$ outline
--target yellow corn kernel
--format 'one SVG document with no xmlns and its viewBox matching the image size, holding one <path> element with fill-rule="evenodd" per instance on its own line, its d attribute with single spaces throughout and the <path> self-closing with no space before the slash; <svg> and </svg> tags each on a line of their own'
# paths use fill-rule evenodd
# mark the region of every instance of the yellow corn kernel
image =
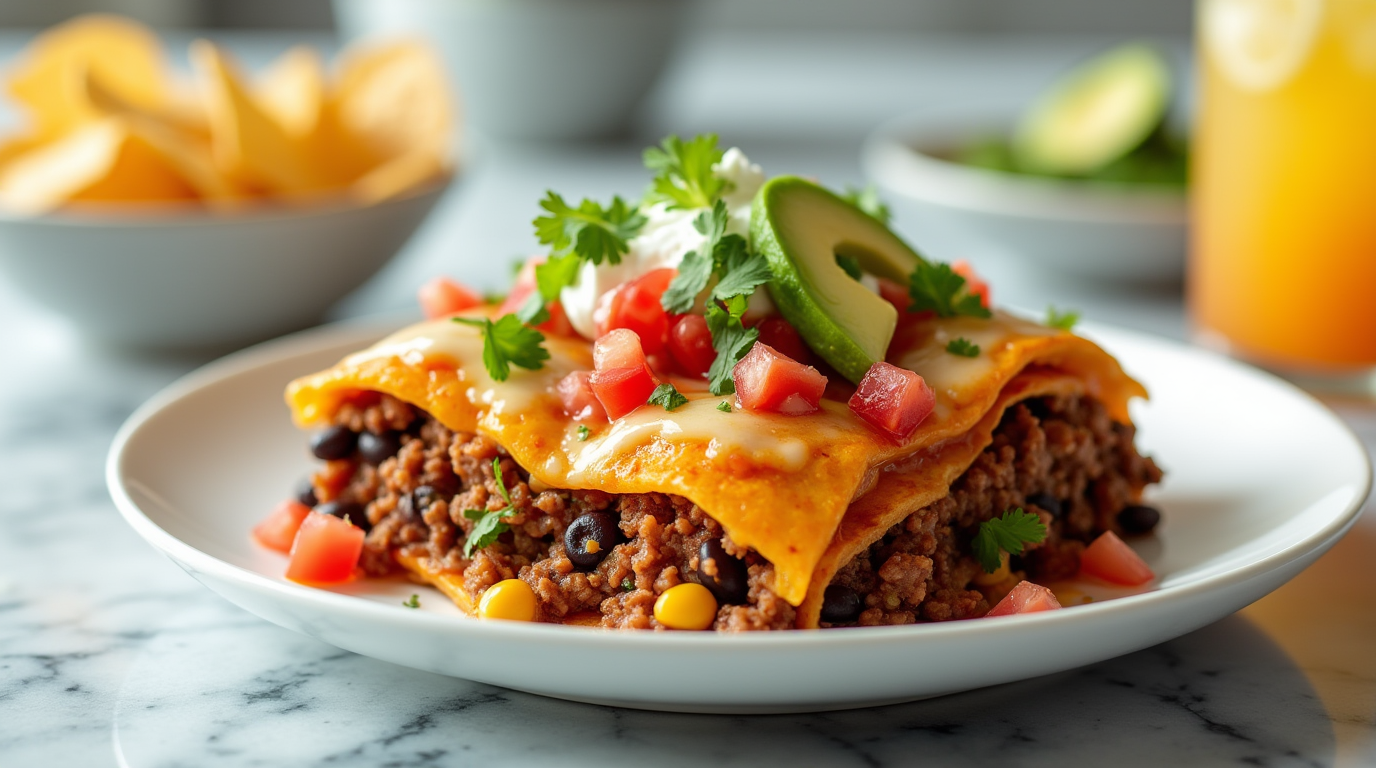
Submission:
<svg viewBox="0 0 1376 768">
<path fill-rule="evenodd" d="M 987 573 L 982 570 L 974 577 L 973 581 L 977 586 L 986 587 L 997 585 L 1010 577 L 1010 560 L 1008 552 L 1000 552 L 1000 567 L 991 573 Z"/>
<path fill-rule="evenodd" d="M 705 587 L 696 583 L 681 583 L 667 590 L 657 598 L 654 608 L 654 616 L 662 624 L 670 629 L 691 630 L 705 630 L 712 626 L 717 612 L 717 603 L 711 592 Z"/>
<path fill-rule="evenodd" d="M 516 621 L 533 621 L 536 615 L 537 599 L 532 589 L 521 579 L 506 579 L 491 586 L 484 593 L 478 605 L 478 616 L 485 619 L 500 619 Z"/>
</svg>

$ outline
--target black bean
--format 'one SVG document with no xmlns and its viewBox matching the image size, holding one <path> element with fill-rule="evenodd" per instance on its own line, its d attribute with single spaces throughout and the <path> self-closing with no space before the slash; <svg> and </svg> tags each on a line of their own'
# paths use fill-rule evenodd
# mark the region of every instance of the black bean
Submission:
<svg viewBox="0 0 1376 768">
<path fill-rule="evenodd" d="M 358 451 L 363 460 L 372 465 L 379 465 L 388 458 L 395 456 L 401 447 L 401 439 L 398 432 L 388 431 L 379 434 L 368 431 L 364 431 L 358 435 Z"/>
<path fill-rule="evenodd" d="M 1141 535 L 1149 533 L 1157 526 L 1161 518 L 1160 512 L 1155 508 L 1143 505 L 1131 505 L 1120 511 L 1117 516 L 1117 521 L 1125 533 L 1129 535 Z"/>
<path fill-rule="evenodd" d="M 854 590 L 842 585 L 832 584 L 825 589 L 823 602 L 821 610 L 821 620 L 833 624 L 855 622 L 859 616 L 862 608 L 861 596 Z"/>
<path fill-rule="evenodd" d="M 343 519 L 366 531 L 371 530 L 371 524 L 367 517 L 364 505 L 351 501 L 335 500 L 318 505 L 315 509 L 316 513 L 329 515 Z"/>
<path fill-rule="evenodd" d="M 312 478 L 308 476 L 301 479 L 298 483 L 295 491 L 297 500 L 302 504 L 308 507 L 314 507 L 318 502 L 313 483 Z"/>
<path fill-rule="evenodd" d="M 742 604 L 746 602 L 748 595 L 747 567 L 743 561 L 728 554 L 719 539 L 710 539 L 702 543 L 699 554 L 699 579 L 714 595 L 721 604 Z M 715 574 L 708 574 L 705 569 L 707 560 L 713 561 Z"/>
<path fill-rule="evenodd" d="M 344 426 L 332 426 L 320 432 L 313 436 L 310 445 L 312 453 L 318 458 L 325 461 L 343 459 L 349 457 L 354 451 L 357 441 L 357 434 Z"/>
<path fill-rule="evenodd" d="M 429 485 L 422 485 L 413 490 L 411 494 L 415 511 L 422 514 L 438 497 L 438 493 L 434 487 Z"/>
<path fill-rule="evenodd" d="M 1049 513 L 1054 517 L 1062 517 L 1064 510 L 1062 502 L 1051 495 L 1046 493 L 1036 493 L 1026 496 L 1026 502 L 1028 505 L 1035 506 Z"/>
<path fill-rule="evenodd" d="M 567 528 L 564 535 L 565 550 L 568 557 L 578 568 L 589 569 L 598 565 L 617 543 L 618 530 L 615 517 L 608 512 L 598 511 L 579 516 Z"/>
</svg>

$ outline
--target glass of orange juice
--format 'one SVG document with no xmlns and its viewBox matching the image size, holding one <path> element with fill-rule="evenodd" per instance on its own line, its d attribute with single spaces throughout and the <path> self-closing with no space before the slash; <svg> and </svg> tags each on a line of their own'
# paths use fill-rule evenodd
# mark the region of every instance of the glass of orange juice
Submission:
<svg viewBox="0 0 1376 768">
<path fill-rule="evenodd" d="M 1189 303 L 1201 340 L 1268 367 L 1300 376 L 1369 382 L 1376 367 L 1376 0 L 1199 0 L 1198 57 L 1202 80 L 1191 177 L 1193 206 Z"/>
</svg>

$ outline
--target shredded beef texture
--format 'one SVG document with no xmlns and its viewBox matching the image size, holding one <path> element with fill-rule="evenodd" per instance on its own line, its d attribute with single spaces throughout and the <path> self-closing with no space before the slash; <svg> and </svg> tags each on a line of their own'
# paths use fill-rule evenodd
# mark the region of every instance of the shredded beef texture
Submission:
<svg viewBox="0 0 1376 768">
<path fill-rule="evenodd" d="M 697 581 L 703 542 L 721 538 L 725 551 L 745 562 L 749 595 L 743 605 L 721 605 L 713 628 L 725 631 L 784 629 L 795 625 L 796 609 L 771 592 L 772 566 L 752 550 L 736 546 L 703 510 L 683 497 L 656 493 L 613 495 L 598 491 L 550 489 L 531 479 L 494 440 L 482 435 L 452 431 L 412 407 L 384 395 L 367 394 L 341 408 L 334 422 L 358 430 L 398 432 L 402 444 L 397 454 L 374 467 L 356 458 L 327 462 L 313 478 L 320 501 L 339 499 L 366 504 L 370 524 L 361 565 L 373 576 L 397 573 L 396 551 L 428 558 L 436 569 L 461 576 L 466 590 L 475 597 L 500 580 L 519 577 L 532 587 L 539 600 L 539 620 L 552 621 L 597 617 L 608 628 L 662 629 L 652 613 L 658 595 L 683 581 Z M 841 570 L 833 582 L 858 591 L 864 603 L 857 625 L 885 625 L 979 617 L 990 608 L 989 593 L 971 585 L 980 570 L 970 553 L 970 541 L 980 522 L 1018 505 L 1039 514 L 1050 530 L 1046 542 L 1030 547 L 1014 566 L 1031 578 L 1052 579 L 1073 575 L 1085 542 L 1104 530 L 1116 530 L 1116 512 L 1137 500 L 1144 485 L 1160 480 L 1160 471 L 1132 447 L 1133 428 L 1113 422 L 1095 400 L 1072 397 L 1032 400 L 1008 410 L 990 445 L 944 498 L 914 513 Z M 580 515 L 605 511 L 617 517 L 621 539 L 597 566 L 579 569 L 564 550 L 564 530 Z M 507 509 L 494 469 L 495 459 L 510 501 L 509 531 L 466 558 L 463 544 L 477 522 L 464 512 Z M 1060 518 L 1027 503 L 1028 496 L 1044 492 L 1064 501 Z"/>
</svg>

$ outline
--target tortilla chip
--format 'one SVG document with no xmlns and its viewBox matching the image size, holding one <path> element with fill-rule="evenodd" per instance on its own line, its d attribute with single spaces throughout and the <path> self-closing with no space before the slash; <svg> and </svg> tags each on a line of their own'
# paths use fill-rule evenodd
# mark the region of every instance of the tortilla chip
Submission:
<svg viewBox="0 0 1376 768">
<path fill-rule="evenodd" d="M 352 185 L 351 192 L 356 199 L 369 204 L 402 196 L 427 184 L 444 178 L 450 171 L 437 155 L 427 149 L 404 154 L 385 162 L 364 175 Z"/>
<path fill-rule="evenodd" d="M 62 139 L 42 146 L 14 159 L 0 171 L 0 206 L 16 213 L 30 215 L 42 214 L 72 202 L 110 202 L 194 200 L 198 196 L 192 185 L 124 121 L 117 118 L 108 118 L 78 129 Z"/>
<path fill-rule="evenodd" d="M 342 57 L 331 109 L 341 129 L 357 144 L 373 166 L 404 154 L 427 150 L 445 162 L 453 128 L 454 109 L 442 62 L 431 47 L 416 40 L 399 40 L 351 51 Z"/>
<path fill-rule="evenodd" d="M 318 54 L 311 47 L 297 46 L 284 53 L 260 75 L 255 86 L 255 95 L 263 110 L 273 118 L 289 136 L 300 139 L 308 137 L 315 133 L 320 123 L 325 101 L 325 79 L 323 67 Z"/>
<path fill-rule="evenodd" d="M 212 152 L 215 164 L 223 173 L 240 184 L 288 196 L 317 192 L 326 186 L 310 161 L 308 150 L 301 139 L 291 136 L 257 101 L 226 54 L 210 42 L 198 39 L 191 46 L 191 60 L 201 80 L 211 129 Z"/>
<path fill-rule="evenodd" d="M 9 94 L 29 111 L 35 123 L 35 132 L 46 139 L 55 138 L 105 115 L 85 98 L 84 72 L 93 70 L 123 102 L 157 110 L 167 103 L 168 84 L 164 59 L 156 36 L 143 25 L 117 16 L 96 14 L 82 16 L 48 30 L 35 39 L 9 77 L 7 87 Z"/>
</svg>

